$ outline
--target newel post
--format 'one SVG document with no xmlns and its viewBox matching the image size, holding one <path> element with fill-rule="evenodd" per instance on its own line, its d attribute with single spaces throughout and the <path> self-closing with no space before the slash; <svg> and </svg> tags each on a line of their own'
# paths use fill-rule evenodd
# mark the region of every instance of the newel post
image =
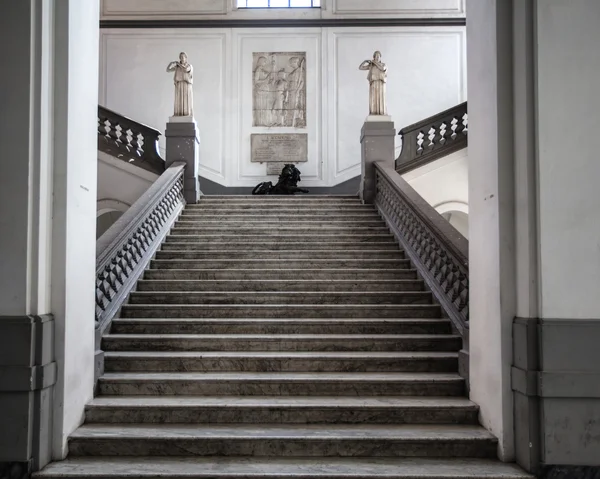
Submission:
<svg viewBox="0 0 600 479">
<path fill-rule="evenodd" d="M 186 203 L 191 204 L 197 203 L 201 194 L 199 180 L 199 149 L 200 145 L 199 134 L 196 124 L 193 118 L 185 117 L 171 117 L 168 123 L 165 131 L 166 143 L 166 168 L 175 162 L 186 162 L 186 167 L 184 173 L 184 196 Z"/>
<path fill-rule="evenodd" d="M 374 203 L 376 192 L 376 181 L 374 161 L 384 161 L 393 166 L 395 162 L 395 132 L 394 124 L 390 116 L 376 115 L 369 115 L 364 124 L 361 131 L 361 179 L 359 195 L 362 203 Z"/>
</svg>

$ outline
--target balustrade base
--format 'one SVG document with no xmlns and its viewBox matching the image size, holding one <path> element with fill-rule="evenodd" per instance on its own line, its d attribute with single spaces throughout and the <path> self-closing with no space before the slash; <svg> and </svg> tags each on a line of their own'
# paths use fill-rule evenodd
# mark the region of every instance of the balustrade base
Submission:
<svg viewBox="0 0 600 479">
<path fill-rule="evenodd" d="M 195 120 L 191 117 L 171 117 L 170 120 L 181 118 L 183 120 L 170 121 L 167 125 L 165 132 L 166 142 L 166 165 L 167 167 L 176 162 L 184 162 L 186 166 L 184 174 L 184 196 L 186 203 L 191 204 L 197 203 L 201 195 L 199 177 L 199 149 L 200 143 L 199 134 Z"/>
<path fill-rule="evenodd" d="M 379 119 L 365 122 L 361 131 L 361 183 L 359 191 L 361 202 L 370 204 L 374 203 L 376 195 L 376 176 L 374 164 L 377 161 L 382 161 L 394 165 L 395 137 L 394 123 L 390 121 L 381 121 L 381 118 L 388 118 L 383 116 L 370 115 L 371 117 Z"/>
<path fill-rule="evenodd" d="M 388 115 L 368 115 L 365 120 L 365 122 L 392 122 L 392 117 Z"/>
</svg>

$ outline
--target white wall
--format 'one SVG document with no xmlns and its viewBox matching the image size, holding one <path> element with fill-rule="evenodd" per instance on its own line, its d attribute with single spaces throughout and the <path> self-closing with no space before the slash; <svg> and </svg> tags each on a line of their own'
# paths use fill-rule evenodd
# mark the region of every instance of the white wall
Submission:
<svg viewBox="0 0 600 479">
<path fill-rule="evenodd" d="M 172 112 L 173 86 L 172 75 L 165 72 L 166 65 L 181 51 L 186 51 L 195 70 L 194 104 L 201 140 L 200 171 L 202 176 L 225 186 L 253 186 L 265 178 L 266 165 L 250 164 L 250 134 L 269 131 L 307 132 L 309 136 L 308 163 L 301 166 L 303 186 L 333 186 L 360 174 L 359 131 L 368 112 L 368 84 L 365 72 L 357 69 L 361 61 L 372 57 L 373 50 L 380 49 L 389 68 L 388 107 L 398 129 L 466 100 L 465 27 L 390 27 L 386 28 L 340 27 L 335 28 L 235 29 L 107 29 L 101 30 L 100 104 L 163 131 Z M 307 51 L 307 104 L 308 126 L 305 130 L 252 128 L 251 103 L 252 51 L 295 51 Z"/>
<path fill-rule="evenodd" d="M 465 16 L 465 0 L 321 0 L 321 8 L 307 9 L 237 9 L 237 0 L 102 0 L 101 15 L 102 20 L 144 19 L 200 19 L 205 20 L 276 18 L 328 19 L 333 18 L 383 18 L 387 17 L 400 18 L 448 18 Z"/>
<path fill-rule="evenodd" d="M 440 213 L 459 212 L 468 214 L 468 148 L 466 148 L 404 174 L 402 176 L 422 197 Z M 462 235 L 468 238 L 468 225 L 462 216 L 450 217 L 451 224 L 456 227 Z"/>
<path fill-rule="evenodd" d="M 85 406 L 93 396 L 94 366 L 94 332 L 96 256 L 95 251 L 97 167 L 97 125 L 98 65 L 97 61 L 99 8 L 98 0 L 87 1 L 69 0 L 54 3 L 56 23 L 54 77 L 54 182 L 52 256 L 52 312 L 55 317 L 56 360 L 58 365 L 58 376 L 55 392 L 53 443 L 54 459 L 64 458 L 67 452 L 67 437 L 83 422 Z"/>
<path fill-rule="evenodd" d="M 468 23 L 469 131 L 469 204 L 470 364 L 470 398 L 480 406 L 481 423 L 499 439 L 499 456 L 508 462 L 514 458 L 513 400 L 511 385 L 512 342 L 512 326 L 516 311 L 515 276 L 515 226 L 514 173 L 512 71 L 512 2 L 501 0 L 467 0 Z"/>
<path fill-rule="evenodd" d="M 537 0 L 538 57 L 537 61 L 538 129 L 539 213 L 540 257 L 540 315 L 544 318 L 564 318 L 577 319 L 600 318 L 600 222 L 599 218 L 600 192 L 598 185 L 600 166 L 596 136 L 600 128 L 600 100 L 597 89 L 600 79 L 600 30 L 597 23 L 600 18 L 600 3 L 596 0 L 574 0 L 566 4 L 558 0 Z"/>
</svg>

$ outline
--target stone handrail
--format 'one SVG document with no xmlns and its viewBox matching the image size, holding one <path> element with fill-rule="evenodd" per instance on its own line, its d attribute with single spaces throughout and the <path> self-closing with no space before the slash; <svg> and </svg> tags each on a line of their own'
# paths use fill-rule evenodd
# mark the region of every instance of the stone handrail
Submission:
<svg viewBox="0 0 600 479">
<path fill-rule="evenodd" d="M 402 247 L 452 322 L 455 329 L 463 337 L 466 350 L 468 346 L 469 313 L 468 252 L 468 241 L 406 182 L 395 170 L 393 166 L 380 161 L 375 163 L 376 177 L 376 190 L 375 205 L 399 241 Z"/>
<path fill-rule="evenodd" d="M 160 156 L 158 139 L 161 134 L 158 130 L 149 127 L 101 106 L 98 106 L 98 150 L 121 160 L 159 175 L 165 171 L 165 160 Z"/>
<path fill-rule="evenodd" d="M 96 242 L 96 311 L 95 315 L 97 348 L 102 334 L 108 327 L 112 319 L 116 314 L 174 223 L 185 204 L 183 193 L 185 164 L 179 161 L 170 166 L 154 183 Z"/>
<path fill-rule="evenodd" d="M 459 150 L 468 147 L 468 124 L 467 101 L 454 107 L 402 129 L 399 133 L 402 137 L 402 150 L 396 161 L 396 171 L 402 174 Z"/>
</svg>

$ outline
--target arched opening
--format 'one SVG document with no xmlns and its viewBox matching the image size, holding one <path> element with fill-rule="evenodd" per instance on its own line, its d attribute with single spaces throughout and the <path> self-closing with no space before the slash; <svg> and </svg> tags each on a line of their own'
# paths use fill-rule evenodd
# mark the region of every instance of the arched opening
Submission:
<svg viewBox="0 0 600 479">
<path fill-rule="evenodd" d="M 448 211 L 442 214 L 443 217 L 457 230 L 466 238 L 468 239 L 469 225 L 468 214 L 462 211 L 452 210 L 454 211 Z"/>
<path fill-rule="evenodd" d="M 122 201 L 110 198 L 104 198 L 97 201 L 96 239 L 100 238 L 124 213 L 130 206 L 130 205 Z"/>
<path fill-rule="evenodd" d="M 97 216 L 96 229 L 96 239 L 100 238 L 123 214 L 123 211 L 113 210 L 109 210 L 102 213 Z"/>
</svg>

